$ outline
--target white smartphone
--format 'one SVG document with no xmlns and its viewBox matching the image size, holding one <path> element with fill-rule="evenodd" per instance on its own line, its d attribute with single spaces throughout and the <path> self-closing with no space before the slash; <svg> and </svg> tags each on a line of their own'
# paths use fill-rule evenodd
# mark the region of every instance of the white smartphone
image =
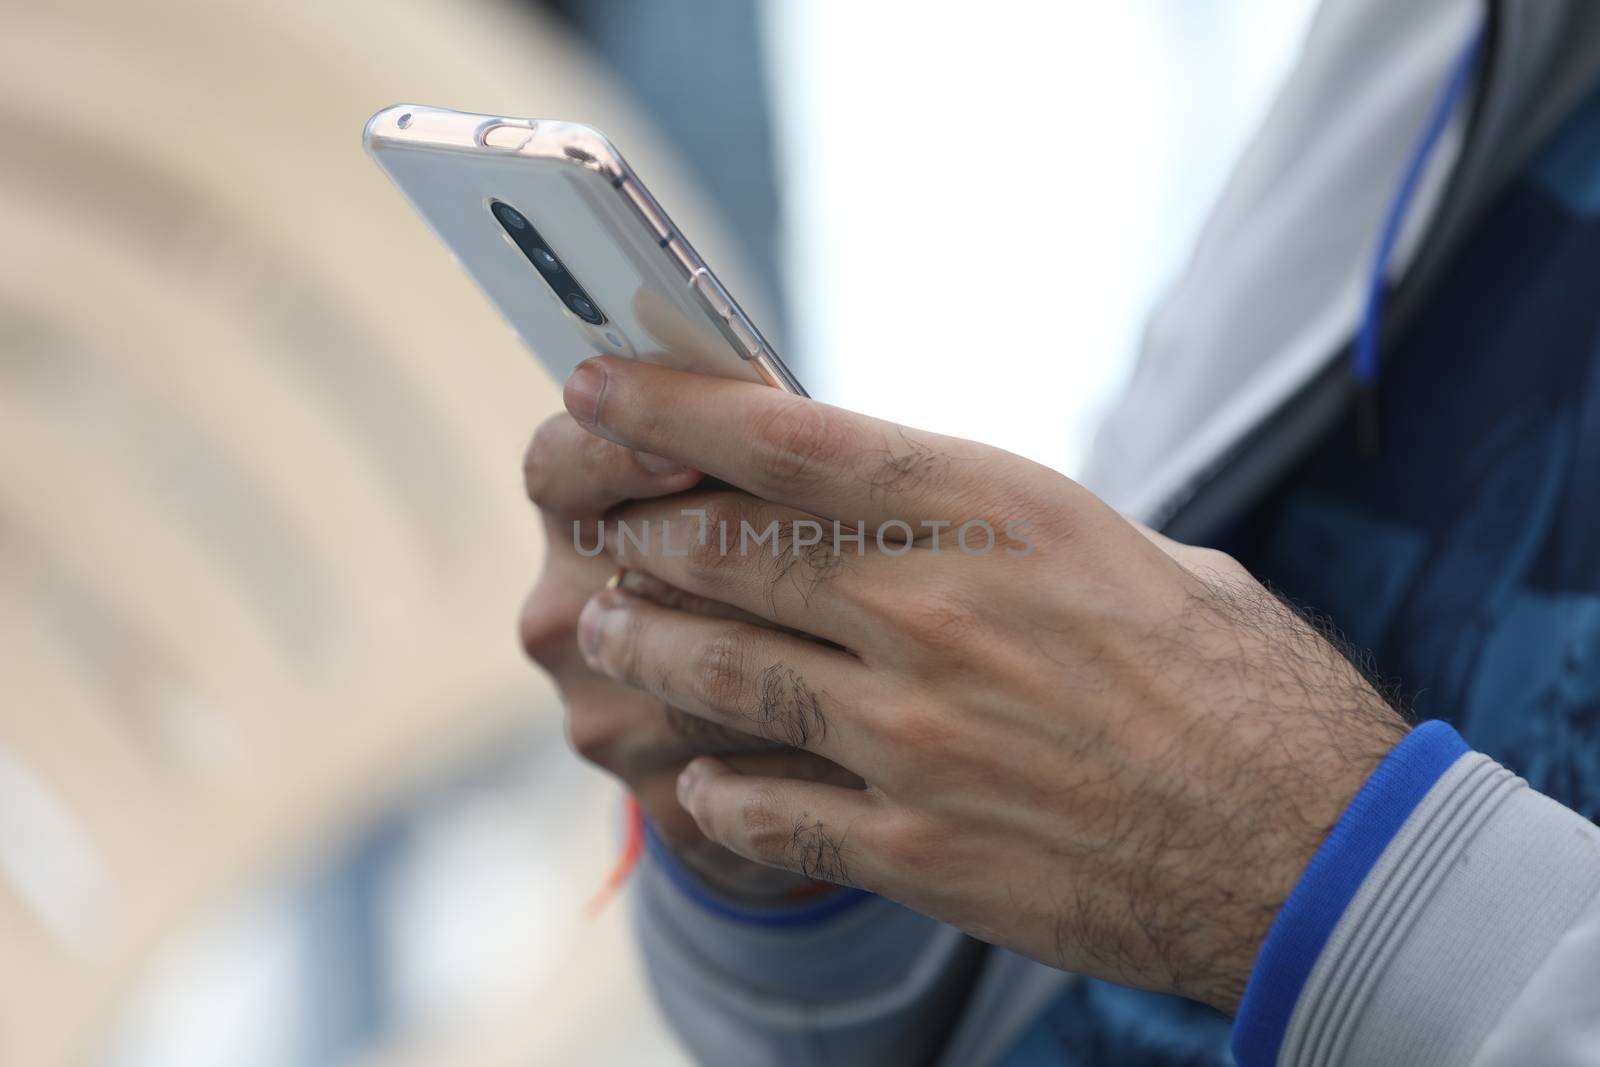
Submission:
<svg viewBox="0 0 1600 1067">
<path fill-rule="evenodd" d="M 399 105 L 379 111 L 365 126 L 365 146 L 559 383 L 584 359 L 607 352 L 707 374 L 760 382 L 805 396 L 802 387 L 605 136 L 584 124 L 478 115 L 416 105 Z"/>
</svg>

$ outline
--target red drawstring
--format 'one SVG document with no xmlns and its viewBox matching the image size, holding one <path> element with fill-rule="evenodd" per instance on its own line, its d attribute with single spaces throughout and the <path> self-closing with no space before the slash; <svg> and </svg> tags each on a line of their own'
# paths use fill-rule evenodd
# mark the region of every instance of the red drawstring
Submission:
<svg viewBox="0 0 1600 1067">
<path fill-rule="evenodd" d="M 635 797 L 630 794 L 625 797 L 625 816 L 626 828 L 622 851 L 612 870 L 599 888 L 586 904 L 584 910 L 585 918 L 594 919 L 617 893 L 638 865 L 644 849 L 644 825 L 643 814 Z"/>
</svg>

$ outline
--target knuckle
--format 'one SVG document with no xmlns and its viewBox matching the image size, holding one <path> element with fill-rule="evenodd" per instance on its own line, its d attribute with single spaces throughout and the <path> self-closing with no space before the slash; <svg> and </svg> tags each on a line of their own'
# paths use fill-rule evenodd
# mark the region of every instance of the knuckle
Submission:
<svg viewBox="0 0 1600 1067">
<path fill-rule="evenodd" d="M 874 733 L 896 751 L 907 757 L 915 754 L 918 743 L 924 739 L 925 732 L 921 726 L 922 716 L 900 705 L 888 705 L 878 709 L 871 720 Z"/>
<path fill-rule="evenodd" d="M 941 655 L 965 647 L 978 625 L 978 608 L 967 596 L 945 587 L 929 585 L 909 592 L 902 592 L 897 600 L 894 615 L 903 633 L 916 645 Z"/>
<path fill-rule="evenodd" d="M 901 813 L 883 820 L 873 836 L 873 848 L 889 868 L 901 871 L 926 870 L 941 853 L 944 847 L 941 839 L 942 835 L 927 820 L 913 815 Z"/>
<path fill-rule="evenodd" d="M 530 501 L 543 509 L 549 501 L 553 480 L 552 475 L 559 465 L 555 460 L 563 415 L 555 415 L 545 420 L 535 431 L 524 453 L 523 464 L 524 487 Z"/>
<path fill-rule="evenodd" d="M 684 523 L 688 533 L 681 539 L 686 543 L 688 560 L 695 566 L 706 566 L 712 562 L 710 554 L 719 552 L 723 539 L 737 537 L 739 515 L 738 510 L 731 504 L 726 494 L 717 494 L 696 502 L 698 512 L 693 521 Z"/>
<path fill-rule="evenodd" d="M 716 588 L 721 572 L 732 563 L 737 555 L 740 542 L 741 523 L 750 513 L 734 498 L 720 497 L 706 501 L 703 506 L 704 516 L 697 520 L 697 528 L 683 546 L 683 565 L 692 580 Z"/>
<path fill-rule="evenodd" d="M 686 547 L 683 563 L 691 576 L 703 582 L 712 582 L 729 561 L 729 555 L 723 551 L 719 538 L 714 534 L 709 534 L 704 540 L 697 538 L 691 539 Z M 709 526 L 713 530 L 718 529 L 717 520 L 713 518 Z"/>
<path fill-rule="evenodd" d="M 575 619 L 562 609 L 556 599 L 542 589 L 536 589 L 525 599 L 519 619 L 519 638 L 522 649 L 531 660 L 552 671 L 566 659 L 575 636 Z"/>
<path fill-rule="evenodd" d="M 747 517 L 747 509 L 741 505 L 738 496 L 728 493 L 720 493 L 712 496 L 704 502 L 705 521 L 708 529 L 714 529 L 720 526 L 727 526 L 736 531 L 741 520 Z M 708 535 L 708 540 L 713 539 Z"/>
<path fill-rule="evenodd" d="M 1217 549 L 1200 547 L 1184 546 L 1183 562 L 1188 569 L 1203 579 L 1215 581 L 1236 582 L 1253 579 L 1246 568 L 1229 554 Z"/>
<path fill-rule="evenodd" d="M 566 718 L 566 734 L 570 747 L 585 761 L 608 770 L 615 770 L 619 765 L 619 735 L 607 718 L 581 706 L 572 706 Z"/>
<path fill-rule="evenodd" d="M 750 439 L 764 441 L 767 445 L 761 461 L 765 476 L 775 484 L 791 484 L 825 478 L 836 468 L 850 448 L 849 434 L 818 405 L 799 400 L 780 406 L 776 411 L 761 412 L 759 423 L 751 428 Z"/>
<path fill-rule="evenodd" d="M 881 744 L 899 754 L 899 763 L 912 774 L 918 773 L 918 768 L 932 767 L 951 772 L 967 764 L 973 748 L 970 738 L 955 721 L 941 717 L 930 700 L 925 703 L 885 703 L 870 714 L 870 728 Z M 891 776 L 904 778 L 904 773 L 891 772 Z"/>
<path fill-rule="evenodd" d="M 781 816 L 781 798 L 774 787 L 763 787 L 753 791 L 741 803 L 738 819 L 738 830 L 741 842 L 751 856 L 763 862 L 774 864 L 782 863 L 786 858 L 792 835 L 790 827 Z"/>
<path fill-rule="evenodd" d="M 710 637 L 697 653 L 696 676 L 703 700 L 713 708 L 732 710 L 741 708 L 748 688 L 747 665 L 749 654 L 749 640 L 732 629 Z"/>
</svg>

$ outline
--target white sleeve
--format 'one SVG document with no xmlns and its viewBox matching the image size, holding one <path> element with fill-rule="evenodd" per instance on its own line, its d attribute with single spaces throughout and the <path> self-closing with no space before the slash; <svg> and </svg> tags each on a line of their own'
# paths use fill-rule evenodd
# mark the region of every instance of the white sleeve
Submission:
<svg viewBox="0 0 1600 1067">
<path fill-rule="evenodd" d="M 1521 1067 L 1534 1063 L 1543 1067 L 1600 1067 L 1600 902 L 1596 903 L 1562 936 L 1487 1037 L 1470 1067 Z"/>
<path fill-rule="evenodd" d="M 1543 795 L 1485 755 L 1470 751 L 1450 727 L 1436 721 L 1416 729 L 1374 772 L 1327 838 L 1276 919 L 1256 962 L 1235 1027 L 1234 1050 L 1241 1067 L 1600 1067 L 1600 827 Z"/>
<path fill-rule="evenodd" d="M 723 901 L 697 882 L 659 847 L 653 847 L 637 874 L 633 901 L 641 948 L 658 1004 L 698 1062 L 717 1067 L 871 1067 L 928 1062 L 948 1036 L 969 991 L 983 947 L 955 930 L 885 899 L 857 892 L 837 895 L 804 908 L 752 911 Z"/>
</svg>

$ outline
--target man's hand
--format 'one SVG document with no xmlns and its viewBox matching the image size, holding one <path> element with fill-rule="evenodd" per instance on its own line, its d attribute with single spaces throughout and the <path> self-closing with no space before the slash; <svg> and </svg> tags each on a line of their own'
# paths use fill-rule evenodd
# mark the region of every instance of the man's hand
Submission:
<svg viewBox="0 0 1600 1067">
<path fill-rule="evenodd" d="M 547 420 L 536 433 L 524 457 L 524 486 L 545 521 L 548 545 L 545 568 L 537 587 L 527 599 L 519 626 L 526 653 L 552 673 L 566 700 L 568 739 L 579 754 L 616 775 L 633 791 L 657 831 L 684 862 L 717 888 L 741 899 L 764 900 L 781 896 L 805 879 L 752 863 L 705 839 L 676 799 L 673 785 L 688 759 L 701 754 L 717 754 L 748 770 L 832 781 L 855 781 L 820 758 L 684 714 L 654 696 L 627 688 L 590 670 L 577 650 L 575 631 L 580 608 L 617 572 L 617 564 L 605 554 L 587 555 L 577 549 L 595 545 L 600 515 L 620 502 L 681 492 L 701 481 L 700 473 L 653 455 L 633 451 L 589 434 L 563 412 Z M 621 586 L 631 593 L 677 610 L 751 622 L 760 621 L 729 607 L 684 594 L 644 574 L 628 574 Z"/>
<path fill-rule="evenodd" d="M 1401 719 L 1337 649 L 1226 556 L 1146 534 L 1065 477 L 1008 453 L 855 415 L 768 389 L 604 357 L 582 364 L 566 387 L 568 411 L 596 437 L 671 458 L 737 488 L 625 504 L 605 534 L 612 558 L 671 586 L 744 611 L 765 625 L 683 612 L 619 589 L 592 595 L 579 620 L 579 646 L 591 667 L 710 722 L 800 747 L 856 773 L 866 786 L 850 788 L 743 770 L 715 757 L 692 760 L 677 781 L 678 795 L 706 835 L 745 857 L 811 876 L 866 888 L 1050 964 L 1235 1010 L 1261 941 L 1294 882 L 1355 791 L 1407 729 Z"/>
</svg>

